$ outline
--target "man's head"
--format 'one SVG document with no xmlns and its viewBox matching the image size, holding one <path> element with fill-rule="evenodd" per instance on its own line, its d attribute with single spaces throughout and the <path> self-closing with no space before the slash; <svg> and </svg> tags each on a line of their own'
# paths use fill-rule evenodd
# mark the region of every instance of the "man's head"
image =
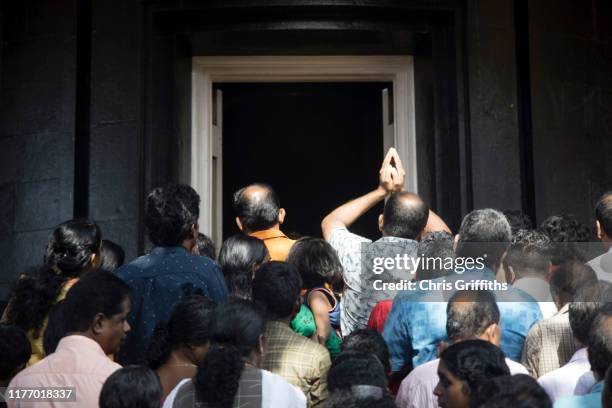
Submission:
<svg viewBox="0 0 612 408">
<path fill-rule="evenodd" d="M 548 236 L 553 244 L 551 255 L 551 261 L 553 265 L 558 265 L 566 260 L 575 259 L 585 262 L 587 260 L 584 251 L 577 243 L 584 242 L 588 242 L 592 240 L 592 236 L 591 232 L 587 226 L 579 221 L 573 215 L 564 214 L 550 216 L 541 223 L 539 230 Z"/>
<path fill-rule="evenodd" d="M 510 374 L 503 352 L 497 347 L 489 342 L 481 340 L 467 340 L 451 345 L 442 352 L 438 369 L 439 382 L 433 392 L 437 396 L 439 406 L 443 408 L 468 408 L 471 396 L 476 390 L 480 383 L 490 378 Z"/>
<path fill-rule="evenodd" d="M 216 260 L 216 256 L 215 245 L 210 237 L 199 232 L 196 240 L 196 244 L 193 249 L 192 252 L 194 255 L 205 256 L 213 260 Z"/>
<path fill-rule="evenodd" d="M 65 320 L 64 325 L 64 333 L 80 333 L 92 339 L 98 343 L 107 355 L 117 353 L 130 327 L 126 319 L 131 307 L 131 291 L 128 285 L 118 277 L 111 273 L 103 271 L 92 271 L 83 276 L 69 291 L 62 306 L 62 316 Z"/>
<path fill-rule="evenodd" d="M 506 250 L 511 238 L 511 228 L 505 216 L 499 211 L 492 209 L 482 209 L 472 211 L 465 216 L 462 222 L 456 241 L 456 245 L 455 252 L 458 257 L 469 257 L 474 258 L 483 257 L 485 266 L 493 269 L 499 266 L 502 256 Z"/>
<path fill-rule="evenodd" d="M 387 373 L 391 372 L 390 363 L 390 354 L 386 343 L 383 337 L 375 330 L 366 328 L 367 329 L 357 329 L 351 332 L 348 336 L 344 337 L 341 347 L 343 352 L 353 351 L 356 352 L 368 353 L 376 356 L 383 365 Z"/>
<path fill-rule="evenodd" d="M 478 339 L 489 341 L 498 347 L 501 339 L 500 330 L 500 313 L 493 294 L 489 291 L 457 291 L 451 298 L 447 306 L 447 321 L 446 325 L 447 335 L 453 342 L 457 342 L 470 339 Z"/>
<path fill-rule="evenodd" d="M 612 305 L 608 304 L 602 307 L 592 324 L 588 339 L 588 356 L 590 365 L 595 377 L 598 381 L 603 380 L 607 369 L 612 363 Z"/>
<path fill-rule="evenodd" d="M 236 215 L 236 222 L 240 230 L 247 233 L 264 230 L 268 229 L 283 223 L 285 216 L 285 210 L 280 207 L 280 202 L 278 197 L 270 185 L 260 183 L 255 183 L 242 188 L 235 192 L 233 198 L 233 208 Z"/>
<path fill-rule="evenodd" d="M 269 318 L 275 320 L 283 320 L 292 318 L 299 309 L 300 291 L 302 284 L 300 276 L 296 269 L 290 264 L 276 261 L 272 261 L 263 265 L 257 272 L 253 281 L 253 300 L 262 305 L 265 309 Z"/>
<path fill-rule="evenodd" d="M 164 187 L 159 187 L 152 190 L 147 197 L 146 202 L 144 221 L 149 233 L 149 237 L 152 243 L 157 246 L 173 246 L 186 245 L 190 251 L 195 243 L 198 232 L 198 222 L 200 197 L 191 186 L 179 184 L 171 184 Z"/>
<path fill-rule="evenodd" d="M 549 257 L 551 241 L 544 233 L 533 230 L 519 230 L 513 237 L 505 261 L 506 280 L 511 283 L 517 280 L 528 276 L 541 278 L 542 280 L 546 280 L 550 267 L 550 257 Z"/>
<path fill-rule="evenodd" d="M 542 408 L 552 408 L 552 403 L 546 392 L 539 384 L 537 380 L 525 374 L 517 374 L 510 376 L 500 376 L 482 382 L 475 393 L 474 393 L 470 402 L 470 407 L 489 408 L 512 408 L 519 407 Z"/>
<path fill-rule="evenodd" d="M 574 337 L 579 344 L 583 347 L 587 345 L 592 323 L 600 310 L 606 303 L 612 300 L 612 284 L 604 281 L 595 281 L 584 284 L 577 292 L 569 307 L 569 322 Z"/>
<path fill-rule="evenodd" d="M 596 225 L 596 232 L 598 239 L 607 244 L 612 246 L 612 191 L 610 191 L 601 196 L 595 207 Z"/>
<path fill-rule="evenodd" d="M 387 390 L 387 379 L 383 364 L 373 355 L 369 353 L 351 351 L 347 351 L 339 354 L 333 361 L 328 373 L 327 379 L 329 393 L 333 392 L 337 390 L 349 390 L 354 386 L 374 386 Z"/>
<path fill-rule="evenodd" d="M 430 262 L 421 262 L 416 272 L 416 280 L 429 280 L 449 275 L 452 271 L 443 267 L 447 259 L 453 259 L 455 256 L 452 237 L 450 234 L 444 231 L 437 231 L 426 234 L 418 243 L 417 253 L 423 260 L 430 259 Z"/>
<path fill-rule="evenodd" d="M 419 196 L 415 194 L 407 192 L 397 192 L 390 195 L 385 204 L 383 213 L 379 218 L 379 228 L 384 236 L 389 236 L 410 239 L 417 239 L 427 224 L 429 213 L 429 208 Z"/>
<path fill-rule="evenodd" d="M 589 282 L 596 282 L 597 278 L 596 274 L 591 267 L 577 260 L 569 260 L 562 263 L 556 271 L 552 275 L 550 283 L 550 289 L 552 297 L 559 309 L 572 300 L 580 288 Z"/>
<path fill-rule="evenodd" d="M 520 211 L 516 210 L 504 210 L 503 213 L 506 217 L 510 225 L 513 237 L 518 231 L 525 229 L 528 230 L 533 229 L 533 223 L 530 217 Z"/>
</svg>

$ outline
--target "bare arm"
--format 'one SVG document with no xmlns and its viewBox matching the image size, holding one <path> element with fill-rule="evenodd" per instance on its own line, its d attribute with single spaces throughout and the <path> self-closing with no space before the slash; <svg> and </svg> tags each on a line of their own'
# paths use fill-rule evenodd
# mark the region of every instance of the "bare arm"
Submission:
<svg viewBox="0 0 612 408">
<path fill-rule="evenodd" d="M 313 291 L 309 297 L 309 301 L 308 303 L 313 313 L 316 326 L 316 339 L 321 345 L 325 346 L 331 334 L 332 329 L 329 317 L 329 311 L 331 306 L 325 295 L 319 292 Z"/>
<path fill-rule="evenodd" d="M 404 180 L 404 173 L 399 156 L 394 148 L 390 148 L 383 162 L 380 170 L 379 185 L 376 189 L 360 197 L 350 201 L 342 205 L 334 210 L 324 218 L 321 225 L 324 239 L 329 240 L 332 231 L 338 228 L 347 227 L 351 225 L 361 216 L 371 208 L 382 200 L 388 195 L 395 191 L 402 191 Z M 391 164 L 393 159 L 396 167 Z"/>
</svg>

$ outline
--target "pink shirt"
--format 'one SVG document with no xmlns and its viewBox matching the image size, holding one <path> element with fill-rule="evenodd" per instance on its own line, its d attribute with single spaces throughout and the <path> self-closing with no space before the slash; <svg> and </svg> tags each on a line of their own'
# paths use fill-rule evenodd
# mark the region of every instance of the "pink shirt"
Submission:
<svg viewBox="0 0 612 408">
<path fill-rule="evenodd" d="M 65 408 L 69 406 L 88 408 L 98 407 L 99 394 L 106 379 L 121 366 L 107 357 L 99 344 L 90 338 L 80 335 L 72 335 L 62 338 L 57 347 L 56 351 L 34 365 L 27 368 L 18 374 L 11 382 L 9 387 L 75 387 L 76 403 L 60 402 L 27 402 L 12 400 L 8 401 L 8 407 Z"/>
</svg>

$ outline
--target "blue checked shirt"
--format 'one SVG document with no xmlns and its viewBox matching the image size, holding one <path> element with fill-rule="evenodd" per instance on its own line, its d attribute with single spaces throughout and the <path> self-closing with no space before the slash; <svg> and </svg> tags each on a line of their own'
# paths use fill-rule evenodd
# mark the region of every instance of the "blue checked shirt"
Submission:
<svg viewBox="0 0 612 408">
<path fill-rule="evenodd" d="M 396 297 L 384 327 L 383 336 L 389 348 L 393 371 L 399 371 L 411 361 L 414 367 L 437 358 L 437 346 L 442 341 L 449 341 L 446 334 L 446 317 L 447 299 L 452 295 L 453 291 L 429 291 L 415 290 L 401 292 Z M 537 302 L 524 292 L 510 287 L 508 291 L 499 291 L 495 293 L 498 300 L 498 306 L 500 310 L 502 338 L 500 347 L 507 357 L 515 361 L 520 361 L 523 344 L 531 326 L 543 317 Z M 448 283 L 457 279 L 494 281 L 493 273 L 487 269 L 481 271 L 475 270 L 436 279 L 431 282 L 440 282 L 445 279 Z"/>
</svg>

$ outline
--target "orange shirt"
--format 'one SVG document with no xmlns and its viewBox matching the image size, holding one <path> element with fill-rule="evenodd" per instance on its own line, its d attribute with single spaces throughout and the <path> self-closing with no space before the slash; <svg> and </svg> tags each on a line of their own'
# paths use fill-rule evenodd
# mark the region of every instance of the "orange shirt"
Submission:
<svg viewBox="0 0 612 408">
<path fill-rule="evenodd" d="M 290 250 L 295 241 L 296 240 L 289 239 L 281 230 L 272 228 L 274 229 L 270 229 L 252 232 L 249 235 L 259 239 L 263 240 L 267 248 L 272 261 L 285 261 Z"/>
</svg>

